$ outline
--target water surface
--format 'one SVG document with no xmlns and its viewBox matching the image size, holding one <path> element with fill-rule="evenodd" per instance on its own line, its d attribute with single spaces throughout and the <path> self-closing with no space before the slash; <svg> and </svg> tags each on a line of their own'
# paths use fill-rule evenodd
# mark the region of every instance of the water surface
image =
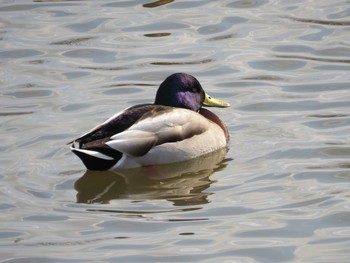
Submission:
<svg viewBox="0 0 350 263">
<path fill-rule="evenodd" d="M 350 7 L 348 1 L 307 0 L 303 1 L 250 0 L 226 1 L 15 1 L 0 2 L 0 132 L 2 140 L 0 147 L 0 190 L 1 196 L 0 257 L 3 262 L 348 262 L 350 257 L 350 161 L 350 95 L 349 91 L 350 49 L 349 41 Z M 214 110 L 228 126 L 231 138 L 227 152 L 220 152 L 189 162 L 130 172 L 104 173 L 86 171 L 81 163 L 70 151 L 66 143 L 124 108 L 134 104 L 152 102 L 158 85 L 166 76 L 179 71 L 187 72 L 198 78 L 207 92 L 213 96 L 223 98 L 231 103 L 231 108 Z"/>
</svg>

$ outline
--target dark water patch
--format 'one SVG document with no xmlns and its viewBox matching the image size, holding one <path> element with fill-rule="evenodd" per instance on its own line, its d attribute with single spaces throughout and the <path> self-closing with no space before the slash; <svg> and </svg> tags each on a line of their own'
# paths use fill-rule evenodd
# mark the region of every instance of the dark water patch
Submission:
<svg viewBox="0 0 350 263">
<path fill-rule="evenodd" d="M 329 157 L 333 157 L 334 158 L 339 157 L 343 157 L 350 158 L 350 148 L 344 147 L 338 147 L 336 148 L 332 147 L 334 148 L 326 148 L 321 151 L 321 153 Z"/>
<path fill-rule="evenodd" d="M 40 85 L 33 82 L 25 82 L 27 83 L 23 83 L 9 86 L 7 89 L 11 90 L 16 89 L 23 89 L 36 88 L 40 87 Z"/>
<path fill-rule="evenodd" d="M 145 37 L 165 37 L 171 35 L 171 33 L 163 32 L 161 33 L 154 33 L 144 34 Z"/>
<path fill-rule="evenodd" d="M 340 146 L 345 145 L 347 144 L 340 141 L 328 141 L 324 142 L 325 145 Z"/>
<path fill-rule="evenodd" d="M 268 0 L 237 0 L 232 2 L 228 4 L 227 3 L 227 7 L 234 8 L 254 8 L 259 7 L 268 3 Z"/>
<path fill-rule="evenodd" d="M 213 60 L 211 59 L 204 59 L 202 60 L 196 61 L 192 61 L 176 62 L 152 62 L 149 64 L 154 65 L 159 65 L 163 66 L 170 65 L 189 65 L 204 64 L 213 62 Z"/>
<path fill-rule="evenodd" d="M 184 233 L 179 233 L 179 235 L 189 236 L 194 235 L 196 234 L 192 232 L 182 232 Z"/>
<path fill-rule="evenodd" d="M 131 69 L 134 67 L 132 66 L 118 66 L 114 67 L 116 66 L 106 67 L 99 67 L 83 66 L 78 67 L 82 69 L 95 70 L 112 71 L 118 71 Z"/>
<path fill-rule="evenodd" d="M 24 245 L 31 247 L 34 246 L 45 246 L 43 247 L 50 246 L 63 246 L 67 247 L 74 246 L 80 246 L 86 244 L 96 243 L 100 243 L 103 241 L 113 240 L 117 239 L 121 239 L 121 240 L 129 238 L 130 237 L 124 236 L 120 236 L 122 237 L 116 236 L 118 237 L 100 238 L 90 239 L 86 240 L 76 241 L 72 240 L 68 241 L 44 241 L 37 243 L 29 243 Z M 62 261 L 56 261 L 56 260 L 52 262 L 60 262 Z M 46 262 L 50 262 L 52 261 L 44 261 Z M 34 261 L 32 262 L 36 262 L 38 261 Z"/>
<path fill-rule="evenodd" d="M 290 17 L 287 16 L 283 17 L 294 21 L 306 23 L 316 24 L 332 26 L 346 26 L 350 25 L 350 21 L 344 21 L 330 20 L 312 19 L 304 18 Z"/>
<path fill-rule="evenodd" d="M 236 34 L 223 34 L 225 35 L 221 35 L 209 38 L 207 41 L 217 41 L 231 39 L 236 37 Z"/>
<path fill-rule="evenodd" d="M 166 5 L 170 3 L 174 2 L 174 0 L 158 0 L 160 1 L 156 1 L 148 3 L 141 5 L 145 8 L 155 8 L 161 6 Z"/>
<path fill-rule="evenodd" d="M 162 219 L 158 221 L 171 222 L 186 222 L 201 221 L 207 221 L 210 219 L 208 218 L 183 218 L 179 219 Z"/>
<path fill-rule="evenodd" d="M 48 60 L 40 59 L 35 59 L 37 60 L 33 60 L 27 61 L 28 64 L 35 65 L 41 65 L 49 62 Z"/>
<path fill-rule="evenodd" d="M 21 112 L 0 112 L 0 117 L 3 116 L 16 116 L 25 115 L 32 114 L 35 112 L 33 111 L 23 111 Z"/>
<path fill-rule="evenodd" d="M 313 114 L 307 115 L 307 117 L 316 118 L 338 118 L 347 117 L 350 115 L 348 114 L 342 114 L 336 113 L 338 114 Z"/>
<path fill-rule="evenodd" d="M 293 55 L 295 56 L 281 55 L 276 55 L 277 58 L 290 59 L 306 60 L 311 61 L 325 62 L 332 63 L 350 63 L 350 59 L 339 59 L 325 58 L 317 57 L 301 56 Z"/>
<path fill-rule="evenodd" d="M 145 1 L 139 0 L 132 0 L 128 1 L 115 1 L 110 3 L 106 3 L 101 5 L 103 7 L 112 7 L 119 8 L 134 7 L 142 4 Z"/>
<path fill-rule="evenodd" d="M 49 44 L 52 45 L 67 45 L 74 46 L 79 45 L 83 42 L 90 41 L 88 40 L 95 39 L 92 37 L 78 37 L 80 38 L 75 38 L 64 40 L 56 41 Z"/>
<path fill-rule="evenodd" d="M 157 211 L 151 210 L 134 211 L 128 210 L 118 210 L 100 209 L 87 209 L 87 211 L 94 212 L 112 213 L 123 214 L 140 215 L 140 216 L 144 214 L 150 214 L 169 213 L 188 212 L 196 211 L 202 209 L 199 207 L 194 207 L 190 208 L 177 209 L 163 210 L 155 210 Z"/>
<path fill-rule="evenodd" d="M 320 165 L 311 165 L 305 168 L 312 170 L 326 170 L 343 169 L 350 169 L 350 162 L 341 162 L 339 163 L 324 164 Z M 348 175 L 350 176 L 349 172 Z"/>
<path fill-rule="evenodd" d="M 258 76 L 244 77 L 241 79 L 246 80 L 254 80 L 271 81 L 285 81 L 285 79 L 276 75 L 256 75 Z"/>
<path fill-rule="evenodd" d="M 123 87 L 134 86 L 149 87 L 154 87 L 154 85 L 153 84 L 143 83 L 121 83 L 117 84 L 113 84 L 105 87 Z"/>
<path fill-rule="evenodd" d="M 339 179 L 343 179 L 347 180 L 348 183 L 350 179 L 350 173 L 349 171 L 345 171 L 343 172 L 339 172 L 334 175 L 335 178 Z M 345 168 L 348 169 L 350 168 L 349 165 L 350 164 L 346 164 Z"/>
</svg>

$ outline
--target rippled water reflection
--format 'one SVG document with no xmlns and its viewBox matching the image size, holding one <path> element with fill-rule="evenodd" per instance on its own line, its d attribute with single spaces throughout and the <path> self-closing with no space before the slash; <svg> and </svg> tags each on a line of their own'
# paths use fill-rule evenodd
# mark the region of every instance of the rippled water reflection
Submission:
<svg viewBox="0 0 350 263">
<path fill-rule="evenodd" d="M 0 148 L 0 186 L 1 198 L 0 259 L 5 262 L 217 262 L 348 262 L 350 255 L 349 156 L 350 109 L 349 76 L 350 51 L 349 42 L 350 7 L 347 1 L 306 0 L 302 1 L 249 0 L 213 1 L 15 1 L 1 1 L 0 8 L 0 84 L 0 130 L 2 141 Z M 208 93 L 228 100 L 232 106 L 228 109 L 215 109 L 229 127 L 231 139 L 228 153 L 223 152 L 181 164 L 117 173 L 86 172 L 77 158 L 70 153 L 66 143 L 123 108 L 138 103 L 152 102 L 158 85 L 166 76 L 179 71 L 189 72 L 198 78 Z"/>
</svg>

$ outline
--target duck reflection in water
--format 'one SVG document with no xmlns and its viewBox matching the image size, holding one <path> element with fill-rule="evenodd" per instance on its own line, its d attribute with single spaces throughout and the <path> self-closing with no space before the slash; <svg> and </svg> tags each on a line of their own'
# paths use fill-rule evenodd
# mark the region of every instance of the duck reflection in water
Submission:
<svg viewBox="0 0 350 263">
<path fill-rule="evenodd" d="M 163 199 L 173 202 L 176 206 L 202 204 L 208 203 L 207 197 L 212 193 L 204 192 L 214 181 L 208 178 L 210 175 L 226 167 L 228 159 L 224 159 L 227 149 L 225 148 L 217 151 L 186 162 L 164 165 L 145 167 L 127 170 L 110 172 L 86 171 L 84 175 L 76 181 L 75 188 L 77 191 L 77 203 L 108 203 L 112 200 L 117 199 L 128 199 L 138 201 L 153 199 Z"/>
</svg>

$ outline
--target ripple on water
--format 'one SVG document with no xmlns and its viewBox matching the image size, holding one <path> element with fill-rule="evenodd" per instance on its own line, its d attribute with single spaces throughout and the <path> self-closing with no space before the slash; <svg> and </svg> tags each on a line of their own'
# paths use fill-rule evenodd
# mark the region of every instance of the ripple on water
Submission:
<svg viewBox="0 0 350 263">
<path fill-rule="evenodd" d="M 15 49 L 17 50 L 12 50 L 4 51 L 0 52 L 0 59 L 15 59 L 31 57 L 39 56 L 44 54 L 44 52 L 33 49 Z"/>
<path fill-rule="evenodd" d="M 90 21 L 67 25 L 66 27 L 76 32 L 83 33 L 85 33 L 94 30 L 99 26 L 100 26 L 106 21 L 108 21 L 108 19 L 104 18 L 98 18 Z"/>
<path fill-rule="evenodd" d="M 116 61 L 117 52 L 108 51 L 100 49 L 85 48 L 83 49 L 77 49 L 69 51 L 64 52 L 62 55 L 69 58 L 74 58 L 87 60 L 91 60 L 92 62 L 99 63 L 108 63 Z"/>
<path fill-rule="evenodd" d="M 4 93 L 3 95 L 13 97 L 17 99 L 25 98 L 29 98 L 34 97 L 34 98 L 43 97 L 49 97 L 53 95 L 53 92 L 50 90 L 46 90 L 40 89 L 42 90 L 29 89 L 31 90 L 23 91 L 16 91 Z"/>
<path fill-rule="evenodd" d="M 207 26 L 199 27 L 197 31 L 198 31 L 199 34 L 205 35 L 219 33 L 223 32 L 231 28 L 232 27 L 242 23 L 247 22 L 247 19 L 245 19 L 241 17 L 237 17 L 233 16 L 234 17 L 225 17 L 220 23 Z"/>
<path fill-rule="evenodd" d="M 287 71 L 300 69 L 305 67 L 306 63 L 305 61 L 304 61 L 280 59 L 278 60 L 265 60 L 259 61 L 249 62 L 249 64 L 252 68 L 257 69 L 269 71 Z"/>
</svg>

